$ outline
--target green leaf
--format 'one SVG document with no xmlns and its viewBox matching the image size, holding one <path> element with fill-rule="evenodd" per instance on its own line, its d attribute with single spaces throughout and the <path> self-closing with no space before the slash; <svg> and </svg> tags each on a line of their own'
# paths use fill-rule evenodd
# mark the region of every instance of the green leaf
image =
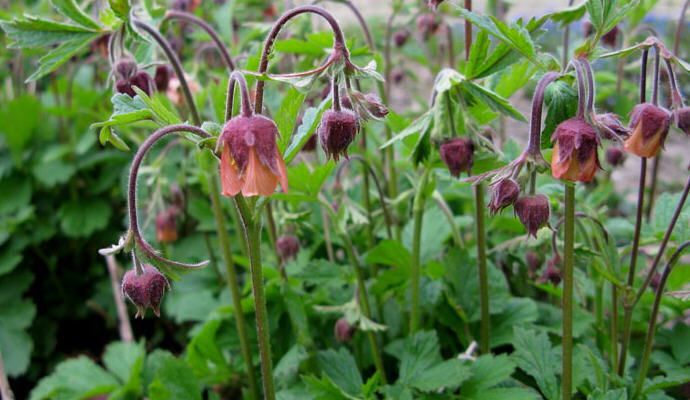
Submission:
<svg viewBox="0 0 690 400">
<path fill-rule="evenodd" d="M 527 120 L 518 110 L 511 105 L 509 101 L 491 90 L 486 88 L 471 81 L 467 81 L 461 84 L 464 94 L 463 98 L 467 100 L 469 104 L 477 102 L 485 104 L 494 111 L 499 112 L 516 120 L 526 122 Z"/>
<path fill-rule="evenodd" d="M 433 114 L 432 110 L 428 110 L 409 125 L 403 130 L 379 147 L 381 150 L 392 145 L 397 142 L 415 134 L 423 133 L 427 131 L 432 121 Z"/>
<path fill-rule="evenodd" d="M 471 364 L 471 376 L 462 386 L 463 395 L 474 396 L 478 396 L 486 390 L 502 383 L 510 378 L 516 367 L 515 363 L 505 354 L 496 356 L 490 355 L 480 356 L 475 362 Z"/>
<path fill-rule="evenodd" d="M 310 394 L 312 395 L 314 400 L 357 400 L 357 398 L 349 395 L 340 388 L 326 376 L 325 376 L 320 379 L 310 375 L 302 378 L 303 382 L 305 383 Z"/>
<path fill-rule="evenodd" d="M 545 104 L 548 108 L 547 114 L 544 123 L 544 128 L 541 134 L 541 145 L 542 149 L 551 148 L 551 136 L 558 124 L 566 120 L 575 116 L 577 109 L 577 93 L 573 88 L 563 81 L 555 81 L 548 86 L 545 92 Z"/>
<path fill-rule="evenodd" d="M 222 323 L 221 319 L 213 319 L 206 322 L 201 329 L 194 336 L 187 346 L 186 351 L 186 360 L 188 364 L 194 371 L 195 376 L 203 383 L 210 385 L 223 383 L 232 373 L 232 370 L 218 343 L 218 331 Z"/>
<path fill-rule="evenodd" d="M 440 354 L 438 338 L 435 331 L 421 331 L 405 339 L 402 352 L 400 356 L 399 381 L 406 384 L 411 384 L 414 382 L 419 382 L 419 378 L 429 369 L 438 364 L 442 361 Z"/>
<path fill-rule="evenodd" d="M 29 300 L 22 300 L 21 296 L 30 283 L 30 274 L 24 275 L 15 273 L 4 277 L 0 281 L 0 289 L 5 290 L 5 300 L 0 295 L 0 304 L 4 304 L 0 310 L 0 352 L 4 360 L 7 374 L 11 376 L 17 376 L 25 372 L 28 368 L 33 345 L 32 339 L 25 330 L 30 327 L 36 313 L 36 306 Z M 24 278 L 28 275 L 28 279 Z"/>
<path fill-rule="evenodd" d="M 342 347 L 337 351 L 332 349 L 321 351 L 317 354 L 317 360 L 321 371 L 334 383 L 347 393 L 354 396 L 362 392 L 363 381 L 354 358 L 346 348 Z"/>
<path fill-rule="evenodd" d="M 114 132 L 110 126 L 105 126 L 100 130 L 99 135 L 99 142 L 103 145 L 110 143 L 118 150 L 126 152 L 130 150 L 129 147 L 123 139 L 122 139 Z"/>
<path fill-rule="evenodd" d="M 320 103 L 318 107 L 316 108 L 311 107 L 306 110 L 302 119 L 302 123 L 297 130 L 296 134 L 292 138 L 290 144 L 283 154 L 284 159 L 286 164 L 289 164 L 297 155 L 304 145 L 314 133 L 319 125 L 322 114 L 331 105 L 331 100 L 330 97 Z"/>
<path fill-rule="evenodd" d="M 117 17 L 124 21 L 128 20 L 131 7 L 130 0 L 108 0 L 110 8 Z"/>
<path fill-rule="evenodd" d="M 53 187 L 58 184 L 65 184 L 73 176 L 76 171 L 76 167 L 72 164 L 66 163 L 59 159 L 49 161 L 45 161 L 34 165 L 32 171 L 34 178 L 47 187 Z"/>
<path fill-rule="evenodd" d="M 444 388 L 452 390 L 458 387 L 471 376 L 470 368 L 462 361 L 457 359 L 451 359 L 441 363 L 424 371 L 413 379 L 410 383 L 411 386 L 423 392 L 434 392 Z"/>
<path fill-rule="evenodd" d="M 4 101 L 0 108 L 0 120 L 13 122 L 10 124 L 0 124 L 0 134 L 4 139 L 6 145 L 10 150 L 12 157 L 16 165 L 21 160 L 22 152 L 31 141 L 35 134 L 41 120 L 35 117 L 41 114 L 42 107 L 40 102 L 35 96 L 23 95 L 8 101 Z"/>
<path fill-rule="evenodd" d="M 276 365 L 273 371 L 277 386 L 282 387 L 287 387 L 298 377 L 301 363 L 309 358 L 309 355 L 304 347 L 300 345 L 294 345 L 280 360 Z"/>
<path fill-rule="evenodd" d="M 85 356 L 81 356 L 76 358 L 68 360 L 58 365 L 53 373 L 47 377 L 41 380 L 31 393 L 30 400 L 74 399 L 84 399 L 110 393 L 118 387 L 118 383 L 115 377 L 112 376 L 95 363 Z"/>
<path fill-rule="evenodd" d="M 596 388 L 592 393 L 588 395 L 587 400 L 629 400 L 625 389 L 617 389 L 606 391 L 601 390 L 603 389 Z"/>
<path fill-rule="evenodd" d="M 85 198 L 78 200 L 74 200 L 63 204 L 59 209 L 58 214 L 61 220 L 60 225 L 63 232 L 70 237 L 86 237 L 97 231 L 106 227 L 112 211 L 111 207 L 104 201 L 99 199 L 91 199 Z"/>
<path fill-rule="evenodd" d="M 584 1 L 579 4 L 571 6 L 562 10 L 552 13 L 548 15 L 550 19 L 561 24 L 561 26 L 565 26 L 571 23 L 581 19 L 584 15 L 586 10 L 586 1 Z"/>
<path fill-rule="evenodd" d="M 655 235 L 659 238 L 663 236 L 671 222 L 674 213 L 680 201 L 680 193 L 672 194 L 665 192 L 660 195 L 657 200 L 654 209 L 653 226 Z M 690 239 L 690 206 L 686 201 L 671 237 L 682 243 L 683 242 Z"/>
<path fill-rule="evenodd" d="M 4 196 L 0 197 L 0 215 L 11 214 L 15 213 L 31 204 L 32 188 L 31 181 L 23 178 L 17 175 L 13 175 L 0 180 L 0 193 L 11 193 L 11 196 Z"/>
<path fill-rule="evenodd" d="M 143 343 L 114 342 L 108 345 L 103 356 L 103 362 L 106 368 L 124 384 L 133 383 L 138 383 L 140 379 L 144 364 L 145 356 L 146 355 Z"/>
<path fill-rule="evenodd" d="M 393 240 L 383 240 L 366 254 L 365 259 L 368 264 L 378 264 L 392 266 L 407 269 L 411 268 L 411 256 L 408 250 L 400 242 Z"/>
<path fill-rule="evenodd" d="M 51 3 L 56 10 L 66 17 L 70 19 L 74 22 L 84 27 L 98 30 L 101 28 L 99 24 L 90 17 L 90 16 L 80 9 L 75 0 L 51 0 Z"/>
<path fill-rule="evenodd" d="M 283 153 L 287 147 L 293 133 L 300 109 L 307 95 L 294 88 L 290 88 L 284 95 L 279 109 L 276 115 L 275 121 L 278 127 L 280 134 L 278 142 L 279 152 Z"/>
<path fill-rule="evenodd" d="M 38 47 L 48 47 L 62 42 L 69 41 L 75 42 L 80 41 L 84 45 L 97 34 L 94 30 L 74 25 L 62 23 L 54 21 L 31 16 L 26 16 L 21 19 L 14 19 L 11 21 L 0 21 L 0 26 L 5 32 L 11 40 L 9 48 Z"/>
<path fill-rule="evenodd" d="M 168 354 L 162 354 L 154 379 L 148 387 L 149 400 L 174 400 L 178 399 L 201 400 L 201 389 L 190 367 L 182 360 L 174 357 Z"/>
<path fill-rule="evenodd" d="M 552 346 L 546 333 L 542 331 L 536 331 L 524 329 L 519 327 L 515 329 L 513 344 L 516 350 L 512 355 L 513 359 L 522 370 L 534 378 L 545 397 L 549 400 L 554 400 L 559 399 L 560 393 L 560 389 L 556 374 L 560 367 L 560 362 L 558 354 Z"/>
<path fill-rule="evenodd" d="M 56 69 L 69 60 L 76 54 L 89 45 L 92 40 L 98 37 L 98 34 L 90 34 L 79 38 L 66 41 L 62 43 L 62 44 L 39 59 L 39 68 L 30 75 L 26 80 L 26 82 L 30 82 L 38 80 Z"/>
</svg>

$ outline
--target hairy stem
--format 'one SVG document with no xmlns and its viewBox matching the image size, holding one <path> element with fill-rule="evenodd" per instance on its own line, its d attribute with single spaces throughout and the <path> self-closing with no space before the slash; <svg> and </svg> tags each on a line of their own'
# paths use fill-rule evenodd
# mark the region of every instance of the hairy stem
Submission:
<svg viewBox="0 0 690 400">
<path fill-rule="evenodd" d="M 572 384 L 572 360 L 573 338 L 573 313 L 574 247 L 575 221 L 575 187 L 572 183 L 565 182 L 565 211 L 563 273 L 563 290 L 562 309 L 563 315 L 562 338 L 562 399 L 567 400 L 571 399 L 573 389 Z"/>
<path fill-rule="evenodd" d="M 541 153 L 541 137 L 542 116 L 545 91 L 549 84 L 555 81 L 559 78 L 560 74 L 556 72 L 547 72 L 541 79 L 536 87 L 532 101 L 532 107 L 529 127 L 530 133 L 527 145 L 527 154 L 538 160 L 543 160 L 543 157 Z"/>
<path fill-rule="evenodd" d="M 14 400 L 14 395 L 11 389 L 5 370 L 3 358 L 0 351 L 0 397 L 3 400 Z"/>
<path fill-rule="evenodd" d="M 411 291 L 410 333 L 414 333 L 418 330 L 420 323 L 420 286 L 421 264 L 420 256 L 421 254 L 421 236 L 426 198 L 425 190 L 431 173 L 431 168 L 426 165 L 424 171 L 417 187 L 413 203 L 413 228 L 412 257 L 411 280 L 410 279 Z"/>
<path fill-rule="evenodd" d="M 490 353 L 490 305 L 486 249 L 485 215 L 484 186 L 481 182 L 474 186 L 474 187 L 475 211 L 476 239 L 480 300 L 481 317 L 480 322 L 480 351 L 484 354 Z"/>
<path fill-rule="evenodd" d="M 121 285 L 118 264 L 113 255 L 107 255 L 105 258 L 112 290 L 118 318 L 118 326 L 120 338 L 124 342 L 134 342 L 134 337 L 123 294 Z"/>
<path fill-rule="evenodd" d="M 372 52 L 376 52 L 376 45 L 368 25 L 366 21 L 361 13 L 357 7 L 349 0 L 329 0 L 335 3 L 343 4 L 351 10 L 355 16 L 363 32 L 368 46 Z M 312 4 L 316 5 L 320 3 L 325 0 L 317 0 Z"/>
</svg>

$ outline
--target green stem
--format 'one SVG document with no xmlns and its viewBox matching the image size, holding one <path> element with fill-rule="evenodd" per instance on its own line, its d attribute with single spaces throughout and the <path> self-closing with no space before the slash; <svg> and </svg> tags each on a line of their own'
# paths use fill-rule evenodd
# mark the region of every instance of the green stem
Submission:
<svg viewBox="0 0 690 400">
<path fill-rule="evenodd" d="M 572 393 L 572 365 L 573 331 L 573 315 L 574 245 L 575 221 L 575 186 L 571 183 L 565 182 L 565 211 L 563 273 L 563 289 L 562 310 L 563 314 L 562 339 L 562 400 L 570 400 Z"/>
<path fill-rule="evenodd" d="M 431 173 L 431 168 L 425 166 L 422 177 L 418 185 L 413 204 L 413 231 L 411 281 L 410 280 L 411 291 L 410 333 L 414 333 L 418 330 L 420 322 L 420 286 L 421 264 L 420 258 L 421 252 L 421 235 L 426 198 L 425 190 Z"/>
<path fill-rule="evenodd" d="M 487 355 L 490 351 L 490 313 L 489 298 L 488 275 L 486 255 L 485 209 L 484 196 L 484 185 L 480 183 L 474 186 L 475 210 L 476 240 L 477 248 L 477 257 L 479 273 L 480 303 L 481 312 L 480 343 L 480 352 Z"/>
<path fill-rule="evenodd" d="M 613 370 L 618 370 L 618 339 L 619 335 L 618 326 L 618 321 L 619 317 L 618 312 L 618 288 L 615 283 L 611 283 L 611 316 L 610 320 L 611 328 L 611 334 L 610 338 L 611 344 L 611 355 Z"/>
<path fill-rule="evenodd" d="M 252 354 L 247 333 L 246 323 L 242 307 L 241 298 L 241 291 L 238 282 L 238 277 L 234 265 L 230 241 L 225 216 L 223 212 L 220 198 L 218 184 L 215 176 L 209 173 L 207 178 L 211 194 L 211 204 L 216 224 L 218 239 L 227 275 L 227 284 L 231 293 L 236 325 L 240 343 L 241 353 L 246 365 L 248 382 L 249 387 L 252 399 L 258 400 L 260 396 L 252 361 Z"/>
<path fill-rule="evenodd" d="M 258 342 L 261 362 L 262 378 L 265 400 L 276 400 L 273 379 L 270 340 L 270 331 L 268 322 L 263 279 L 260 248 L 260 233 L 261 233 L 259 216 L 256 221 L 245 199 L 240 194 L 233 198 L 241 219 L 249 250 L 250 269 L 255 308 L 255 316 Z"/>
</svg>

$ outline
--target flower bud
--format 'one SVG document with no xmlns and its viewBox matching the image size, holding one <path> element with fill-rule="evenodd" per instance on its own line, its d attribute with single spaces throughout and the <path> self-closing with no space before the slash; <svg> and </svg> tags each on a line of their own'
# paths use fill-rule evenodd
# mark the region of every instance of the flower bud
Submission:
<svg viewBox="0 0 690 400">
<path fill-rule="evenodd" d="M 137 65 L 135 61 L 131 59 L 127 58 L 123 58 L 116 63 L 114 69 L 115 76 L 118 80 L 121 79 L 128 80 L 137 70 Z"/>
<path fill-rule="evenodd" d="M 612 29 L 602 36 L 601 41 L 603 45 L 607 46 L 612 48 L 616 46 L 617 42 L 617 39 L 620 32 L 620 28 L 616 25 Z"/>
<path fill-rule="evenodd" d="M 547 263 L 546 267 L 538 281 L 542 283 L 550 282 L 552 285 L 557 286 L 559 285 L 562 279 L 562 275 L 560 270 L 557 266 L 561 263 L 561 259 L 558 255 L 554 255 Z"/>
<path fill-rule="evenodd" d="M 685 134 L 690 135 L 690 107 L 683 107 L 675 110 L 675 116 L 678 128 L 684 132 Z"/>
<path fill-rule="evenodd" d="M 625 152 L 619 147 L 609 147 L 606 152 L 606 157 L 607 163 L 613 167 L 621 166 L 625 161 Z"/>
<path fill-rule="evenodd" d="M 287 175 L 285 164 L 276 144 L 276 139 L 279 134 L 276 124 L 270 119 L 262 115 L 236 116 L 226 123 L 218 142 L 222 149 L 220 171 L 223 196 L 235 196 L 241 192 L 244 196 L 272 195 L 279 182 L 285 192 L 288 190 Z"/>
<path fill-rule="evenodd" d="M 130 300 L 135 305 L 137 309 L 136 317 L 144 318 L 147 308 L 151 308 L 156 316 L 160 317 L 160 305 L 166 289 L 170 286 L 166 277 L 160 273 L 158 269 L 145 263 L 142 275 L 137 275 L 136 269 L 129 270 L 125 274 L 122 281 L 122 291 L 126 298 Z"/>
<path fill-rule="evenodd" d="M 474 146 L 471 140 L 467 138 L 454 138 L 442 143 L 439 149 L 441 159 L 443 160 L 452 176 L 459 177 L 461 172 L 465 172 L 470 173 L 473 163 L 473 158 Z"/>
<path fill-rule="evenodd" d="M 373 93 L 367 93 L 365 94 L 354 90 L 349 93 L 349 96 L 341 96 L 341 102 L 342 106 L 353 110 L 360 118 L 365 120 L 372 119 L 380 120 L 386 117 L 389 112 L 388 108 L 384 105 L 379 97 Z"/>
<path fill-rule="evenodd" d="M 316 134 L 312 134 L 302 148 L 302 151 L 308 152 L 312 152 L 315 151 L 317 145 L 318 139 Z"/>
<path fill-rule="evenodd" d="M 341 343 L 349 342 L 352 338 L 355 331 L 355 327 L 350 325 L 346 318 L 343 317 L 337 320 L 334 327 L 334 334 L 337 341 Z"/>
<path fill-rule="evenodd" d="M 171 208 L 174 208 L 175 214 L 183 211 L 185 207 L 185 194 L 177 183 L 173 183 L 170 187 Z"/>
<path fill-rule="evenodd" d="M 631 121 L 630 126 L 632 131 L 631 135 L 625 142 L 625 150 L 638 156 L 650 158 L 656 156 L 663 145 L 669 130 L 672 115 L 668 110 L 650 103 L 643 103 L 635 106 L 631 114 Z"/>
<path fill-rule="evenodd" d="M 553 177 L 569 181 L 590 182 L 593 178 L 598 168 L 600 167 L 597 154 L 597 148 L 598 142 L 596 130 L 582 118 L 571 118 L 558 125 L 555 130 L 551 140 L 555 142 L 553 150 L 552 161 L 551 165 Z"/>
<path fill-rule="evenodd" d="M 595 122 L 600 129 L 601 136 L 605 139 L 610 140 L 614 140 L 622 138 L 626 138 L 630 135 L 630 130 L 622 125 L 618 116 L 612 113 L 605 113 L 595 115 Z"/>
<path fill-rule="evenodd" d="M 175 209 L 171 207 L 159 213 L 156 217 L 155 223 L 157 240 L 161 243 L 170 243 L 174 242 L 178 239 L 177 224 L 176 217 L 177 213 Z"/>
<path fill-rule="evenodd" d="M 488 206 L 492 215 L 496 214 L 505 208 L 515 203 L 519 196 L 520 188 L 517 182 L 509 178 L 505 178 L 494 184 L 491 188 L 491 197 Z"/>
<path fill-rule="evenodd" d="M 171 67 L 167 65 L 161 65 L 156 68 L 154 78 L 154 80 L 157 91 L 165 93 L 169 86 L 171 78 L 174 73 Z"/>
<path fill-rule="evenodd" d="M 116 92 L 129 95 L 131 97 L 136 96 L 136 91 L 132 88 L 137 87 L 149 96 L 151 93 L 151 84 L 150 86 L 151 79 L 149 75 L 144 71 L 139 71 L 127 79 L 119 79 L 116 83 Z"/>
<path fill-rule="evenodd" d="M 359 130 L 359 123 L 357 117 L 353 111 L 346 109 L 342 109 L 338 111 L 330 109 L 324 112 L 317 130 L 318 137 L 324 151 L 328 157 L 332 158 L 337 162 L 341 155 L 348 157 L 347 152 L 348 146 L 353 142 L 356 135 Z"/>
<path fill-rule="evenodd" d="M 300 244 L 298 238 L 292 235 L 285 235 L 277 238 L 276 244 L 277 252 L 280 258 L 283 262 L 287 261 L 296 257 L 300 249 Z"/>
<path fill-rule="evenodd" d="M 419 34 L 425 41 L 429 40 L 432 36 L 436 34 L 440 26 L 440 23 L 437 18 L 435 14 L 431 13 L 426 13 L 418 16 L 416 22 L 417 29 Z"/>
<path fill-rule="evenodd" d="M 395 46 L 399 48 L 404 46 L 407 42 L 410 36 L 410 31 L 406 29 L 396 31 L 393 35 L 393 43 L 394 41 Z"/>
<path fill-rule="evenodd" d="M 431 9 L 436 10 L 438 7 L 444 0 L 427 0 L 427 4 Z"/>
<path fill-rule="evenodd" d="M 548 198 L 542 194 L 520 197 L 514 205 L 515 212 L 521 222 L 527 230 L 528 236 L 532 236 L 536 238 L 536 234 L 539 229 L 547 224 L 550 216 L 550 208 Z"/>
<path fill-rule="evenodd" d="M 536 272 L 540 268 L 542 264 L 542 260 L 540 256 L 537 252 L 531 250 L 526 252 L 525 259 L 528 269 L 528 273 L 530 277 L 534 277 Z"/>
<path fill-rule="evenodd" d="M 393 83 L 397 85 L 401 83 L 405 78 L 405 71 L 401 68 L 397 67 L 392 70 L 391 75 Z"/>
</svg>

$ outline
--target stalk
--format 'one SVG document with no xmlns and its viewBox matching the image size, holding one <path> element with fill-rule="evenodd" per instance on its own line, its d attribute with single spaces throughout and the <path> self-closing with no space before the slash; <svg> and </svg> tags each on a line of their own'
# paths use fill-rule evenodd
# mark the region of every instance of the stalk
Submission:
<svg viewBox="0 0 690 400">
<path fill-rule="evenodd" d="M 475 219 L 477 242 L 477 255 L 479 274 L 480 300 L 481 315 L 480 346 L 481 353 L 486 354 L 490 353 L 490 317 L 489 294 L 488 275 L 486 255 L 486 238 L 485 225 L 484 221 L 485 217 L 484 186 L 481 182 L 474 186 L 475 208 Z"/>
<path fill-rule="evenodd" d="M 4 363 L 1 352 L 0 353 L 0 397 L 4 400 L 14 400 L 14 396 L 9 383 L 5 370 Z"/>
<path fill-rule="evenodd" d="M 235 318 L 236 326 L 239 338 L 242 356 L 245 362 L 248 382 L 251 398 L 255 400 L 259 400 L 260 396 L 252 361 L 252 354 L 248 337 L 245 317 L 242 310 L 241 295 L 237 273 L 234 265 L 227 225 L 221 204 L 218 185 L 215 175 L 209 173 L 207 177 L 209 187 L 211 194 L 211 204 L 218 234 L 218 240 L 222 255 L 227 275 L 227 284 L 231 294 Z"/>
<path fill-rule="evenodd" d="M 636 382 L 633 399 L 637 398 L 642 393 L 643 385 L 649 366 L 649 361 L 653 346 L 654 338 L 656 331 L 656 327 L 659 310 L 666 283 L 671 272 L 678 259 L 684 250 L 690 246 L 690 241 L 685 242 L 675 251 L 666 265 L 659 284 L 656 290 L 655 298 L 650 318 L 649 317 L 648 327 L 645 340 L 645 345 L 638 378 Z"/>
<path fill-rule="evenodd" d="M 562 400 L 570 400 L 572 395 L 572 362 L 573 340 L 573 284 L 574 276 L 573 272 L 574 258 L 575 211 L 575 188 L 574 184 L 565 182 L 565 211 L 563 273 L 563 296 L 562 303 L 563 315 L 562 338 Z"/>
<path fill-rule="evenodd" d="M 120 281 L 119 270 L 117 263 L 113 255 L 107 255 L 105 258 L 111 284 L 111 288 L 113 295 L 118 317 L 118 326 L 120 338 L 123 342 L 134 342 L 134 337 L 130 321 L 128 316 L 127 309 L 123 295 Z"/>
<path fill-rule="evenodd" d="M 413 203 L 413 235 L 412 250 L 411 287 L 410 333 L 414 333 L 418 330 L 420 321 L 420 286 L 421 264 L 420 258 L 421 248 L 421 235 L 426 198 L 425 190 L 428 182 L 431 171 L 430 167 L 426 166 L 417 188 Z"/>
<path fill-rule="evenodd" d="M 567 24 L 564 29 L 563 40 L 563 47 L 562 64 L 564 67 L 567 65 L 569 57 L 569 44 L 570 28 L 570 24 Z M 568 7 L 572 6 L 574 2 L 574 0 L 569 0 L 568 3 Z"/>
</svg>

